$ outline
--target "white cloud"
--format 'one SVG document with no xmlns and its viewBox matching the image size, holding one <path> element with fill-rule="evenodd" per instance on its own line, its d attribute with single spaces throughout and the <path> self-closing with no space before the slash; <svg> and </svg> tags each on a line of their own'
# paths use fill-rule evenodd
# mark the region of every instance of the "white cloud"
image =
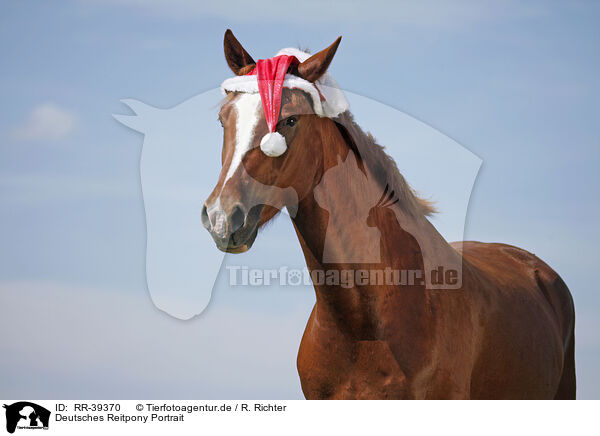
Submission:
<svg viewBox="0 0 600 436">
<path fill-rule="evenodd" d="M 23 141 L 42 140 L 59 140 L 68 136 L 74 130 L 76 123 L 76 118 L 74 114 L 50 102 L 46 102 L 38 105 L 33 108 L 24 124 L 18 127 L 14 131 L 14 135 L 15 139 Z"/>
</svg>

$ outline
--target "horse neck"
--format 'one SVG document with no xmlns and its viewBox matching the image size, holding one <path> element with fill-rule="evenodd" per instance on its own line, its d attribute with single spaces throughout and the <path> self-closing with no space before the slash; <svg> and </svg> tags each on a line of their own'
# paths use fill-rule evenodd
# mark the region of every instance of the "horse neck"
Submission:
<svg viewBox="0 0 600 436">
<path fill-rule="evenodd" d="M 399 203 L 383 207 L 374 207 L 383 189 L 365 166 L 357 171 L 352 169 L 354 153 L 341 135 L 329 132 L 328 138 L 335 138 L 323 146 L 323 173 L 317 186 L 300 201 L 297 213 L 293 221 L 311 275 L 321 271 L 326 277 L 329 272 L 336 271 L 341 280 L 342 274 L 352 271 L 354 282 L 357 277 L 357 271 L 368 271 L 369 283 L 351 286 L 337 284 L 315 283 L 317 316 L 328 317 L 344 323 L 347 330 L 363 338 L 377 337 L 381 314 L 377 313 L 383 299 L 389 299 L 390 289 L 386 281 L 391 275 L 393 280 L 401 279 L 403 292 L 393 292 L 397 304 L 415 311 L 425 307 L 427 297 L 423 281 L 434 264 L 460 264 L 460 257 L 449 245 L 424 216 L 404 209 L 404 205 Z M 377 281 L 383 275 L 384 286 L 379 281 L 372 285 L 373 271 Z M 351 165 L 335 176 L 336 168 Z"/>
</svg>

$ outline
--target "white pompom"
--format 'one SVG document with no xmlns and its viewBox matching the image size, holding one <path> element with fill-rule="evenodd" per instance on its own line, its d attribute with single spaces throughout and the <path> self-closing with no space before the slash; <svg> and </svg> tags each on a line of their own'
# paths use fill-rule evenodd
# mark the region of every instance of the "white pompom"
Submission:
<svg viewBox="0 0 600 436">
<path fill-rule="evenodd" d="M 276 132 L 268 133 L 262 138 L 260 144 L 260 148 L 267 156 L 272 157 L 277 157 L 282 155 L 286 151 L 287 147 L 285 139 L 280 133 Z"/>
</svg>

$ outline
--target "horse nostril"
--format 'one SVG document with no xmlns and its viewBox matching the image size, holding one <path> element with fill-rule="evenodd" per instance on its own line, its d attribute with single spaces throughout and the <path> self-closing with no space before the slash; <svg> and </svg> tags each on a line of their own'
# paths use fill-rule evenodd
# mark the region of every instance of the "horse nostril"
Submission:
<svg viewBox="0 0 600 436">
<path fill-rule="evenodd" d="M 204 204 L 202 209 L 201 216 L 201 220 L 204 227 L 208 230 L 212 229 L 211 228 L 210 220 L 208 215 L 207 210 L 206 204 Z"/>
<path fill-rule="evenodd" d="M 229 228 L 229 233 L 233 233 L 244 225 L 246 217 L 245 209 L 241 205 L 237 204 L 233 208 L 228 220 Z"/>
</svg>

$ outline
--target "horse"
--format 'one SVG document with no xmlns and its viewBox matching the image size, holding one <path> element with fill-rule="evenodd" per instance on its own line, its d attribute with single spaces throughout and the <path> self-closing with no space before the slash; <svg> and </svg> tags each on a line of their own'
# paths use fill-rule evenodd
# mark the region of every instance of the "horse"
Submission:
<svg viewBox="0 0 600 436">
<path fill-rule="evenodd" d="M 253 59 L 228 28 L 224 38 L 225 59 L 238 81 L 223 87 L 226 94 L 218 115 L 223 127 L 222 167 L 216 186 L 202 207 L 202 221 L 220 250 L 236 254 L 250 249 L 260 228 L 286 207 L 295 212 L 289 213 L 312 279 L 317 298 L 301 341 L 296 363 L 303 393 L 307 399 L 574 399 L 576 394 L 574 351 L 574 303 L 568 287 L 555 271 L 532 253 L 507 244 L 470 241 L 447 243 L 427 218 L 435 211 L 433 205 L 419 197 L 402 176 L 395 163 L 371 135 L 364 132 L 354 120 L 346 104 L 326 100 L 336 93 L 324 91 L 331 78 L 327 70 L 342 39 L 314 55 L 285 49 L 295 55 L 285 72 L 285 82 L 280 80 L 281 104 L 269 125 L 268 105 L 257 86 L 256 67 L 275 64 Z M 334 279 L 348 272 L 390 271 L 435 272 L 438 264 L 454 266 L 460 274 L 436 288 L 424 273 L 412 275 L 416 280 L 374 281 L 359 275 L 345 287 Z M 280 138 L 276 148 L 263 147 L 276 133 Z M 326 280 L 316 277 L 325 270 Z"/>
</svg>

